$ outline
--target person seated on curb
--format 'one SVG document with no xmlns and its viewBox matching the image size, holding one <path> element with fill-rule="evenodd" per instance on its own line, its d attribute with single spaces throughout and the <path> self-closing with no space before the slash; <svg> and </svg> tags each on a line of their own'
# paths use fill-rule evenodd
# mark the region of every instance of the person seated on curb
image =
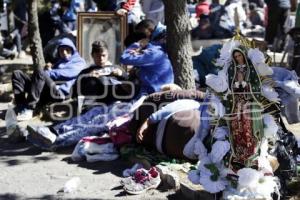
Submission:
<svg viewBox="0 0 300 200">
<path fill-rule="evenodd" d="M 172 66 L 167 54 L 160 45 L 157 45 L 150 42 L 145 34 L 142 40 L 141 38 L 139 41 L 132 44 L 125 50 L 121 56 L 120 62 L 125 65 L 131 65 L 138 69 L 137 75 L 140 82 L 140 89 L 137 98 L 144 94 L 149 94 L 160 91 L 162 85 L 169 84 L 174 82 L 174 78 Z"/>
<path fill-rule="evenodd" d="M 42 69 L 39 67 L 34 71 L 32 76 L 29 75 L 19 70 L 14 71 L 12 75 L 12 84 L 15 103 L 16 104 L 17 118 L 18 121 L 30 120 L 33 116 L 33 110 L 37 111 L 37 107 L 42 106 L 52 101 L 61 101 L 66 99 L 70 95 L 70 90 L 76 79 L 78 75 L 86 66 L 84 59 L 80 57 L 79 53 L 77 51 L 75 46 L 71 40 L 67 38 L 64 38 L 60 40 L 58 48 L 58 55 L 60 58 L 57 63 L 53 65 L 49 63 Z"/>
<path fill-rule="evenodd" d="M 117 98 L 127 97 L 127 93 L 122 86 L 122 80 L 127 80 L 128 76 L 124 69 L 117 65 L 113 65 L 109 60 L 109 55 L 107 43 L 101 40 L 97 40 L 92 43 L 92 48 L 91 55 L 95 63 L 88 68 L 81 71 L 73 88 L 73 96 L 89 96 L 98 100 L 104 103 L 109 104 L 116 100 L 121 100 Z M 129 98 L 124 100 L 130 100 Z"/>
</svg>

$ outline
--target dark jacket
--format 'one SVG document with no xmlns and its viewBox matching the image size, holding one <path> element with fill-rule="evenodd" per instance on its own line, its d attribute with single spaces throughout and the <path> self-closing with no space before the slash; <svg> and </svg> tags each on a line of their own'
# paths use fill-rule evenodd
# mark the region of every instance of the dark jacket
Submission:
<svg viewBox="0 0 300 200">
<path fill-rule="evenodd" d="M 104 11 L 112 11 L 116 10 L 120 8 L 122 8 L 128 11 L 130 11 L 132 9 L 136 2 L 136 0 L 120 0 L 94 0 L 95 4 L 96 2 L 99 9 L 99 10 Z"/>
<path fill-rule="evenodd" d="M 291 8 L 290 0 L 265 0 L 265 2 L 269 8 L 275 7 L 282 8 Z"/>
</svg>

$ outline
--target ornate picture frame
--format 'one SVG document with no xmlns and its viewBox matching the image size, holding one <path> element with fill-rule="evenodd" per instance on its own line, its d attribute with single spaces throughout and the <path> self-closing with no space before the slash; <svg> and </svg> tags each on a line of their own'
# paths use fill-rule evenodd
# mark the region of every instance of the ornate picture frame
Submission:
<svg viewBox="0 0 300 200">
<path fill-rule="evenodd" d="M 127 34 L 127 16 L 122 16 L 116 15 L 115 12 L 104 11 L 92 13 L 90 12 L 79 12 L 77 18 L 78 16 L 77 25 L 77 47 L 80 54 L 86 61 L 87 65 L 94 64 L 91 55 L 91 46 L 94 41 L 99 39 L 103 40 L 107 43 L 108 47 L 109 55 L 109 60 L 114 64 L 119 64 L 119 59 L 121 54 L 124 49 L 124 45 L 123 42 Z"/>
</svg>

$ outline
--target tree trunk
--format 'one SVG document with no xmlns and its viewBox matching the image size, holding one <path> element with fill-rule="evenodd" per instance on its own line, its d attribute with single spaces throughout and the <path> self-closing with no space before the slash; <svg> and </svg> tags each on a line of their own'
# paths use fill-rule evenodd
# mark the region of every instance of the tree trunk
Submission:
<svg viewBox="0 0 300 200">
<path fill-rule="evenodd" d="M 38 12 L 37 8 L 38 0 L 27 0 L 28 8 L 28 23 L 29 29 L 28 27 L 29 32 L 30 48 L 33 61 L 33 66 L 35 69 L 39 67 L 43 67 L 45 64 L 45 62 L 43 52 L 41 39 L 39 30 L 38 19 Z"/>
<path fill-rule="evenodd" d="M 167 51 L 173 66 L 175 79 L 175 83 L 185 89 L 191 89 L 195 88 L 195 84 L 193 75 L 193 71 L 191 55 L 191 49 L 192 51 L 189 29 L 189 19 L 187 14 L 186 5 L 186 0 L 163 0 L 165 7 L 165 20 L 167 27 Z"/>
</svg>

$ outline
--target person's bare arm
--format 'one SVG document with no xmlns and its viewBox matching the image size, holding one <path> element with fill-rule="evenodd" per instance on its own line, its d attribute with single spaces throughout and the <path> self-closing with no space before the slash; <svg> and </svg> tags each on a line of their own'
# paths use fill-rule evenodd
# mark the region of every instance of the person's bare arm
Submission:
<svg viewBox="0 0 300 200">
<path fill-rule="evenodd" d="M 143 139 L 144 131 L 148 128 L 150 123 L 149 119 L 145 120 L 145 121 L 137 131 L 136 135 L 136 139 L 137 143 L 142 143 Z"/>
</svg>

